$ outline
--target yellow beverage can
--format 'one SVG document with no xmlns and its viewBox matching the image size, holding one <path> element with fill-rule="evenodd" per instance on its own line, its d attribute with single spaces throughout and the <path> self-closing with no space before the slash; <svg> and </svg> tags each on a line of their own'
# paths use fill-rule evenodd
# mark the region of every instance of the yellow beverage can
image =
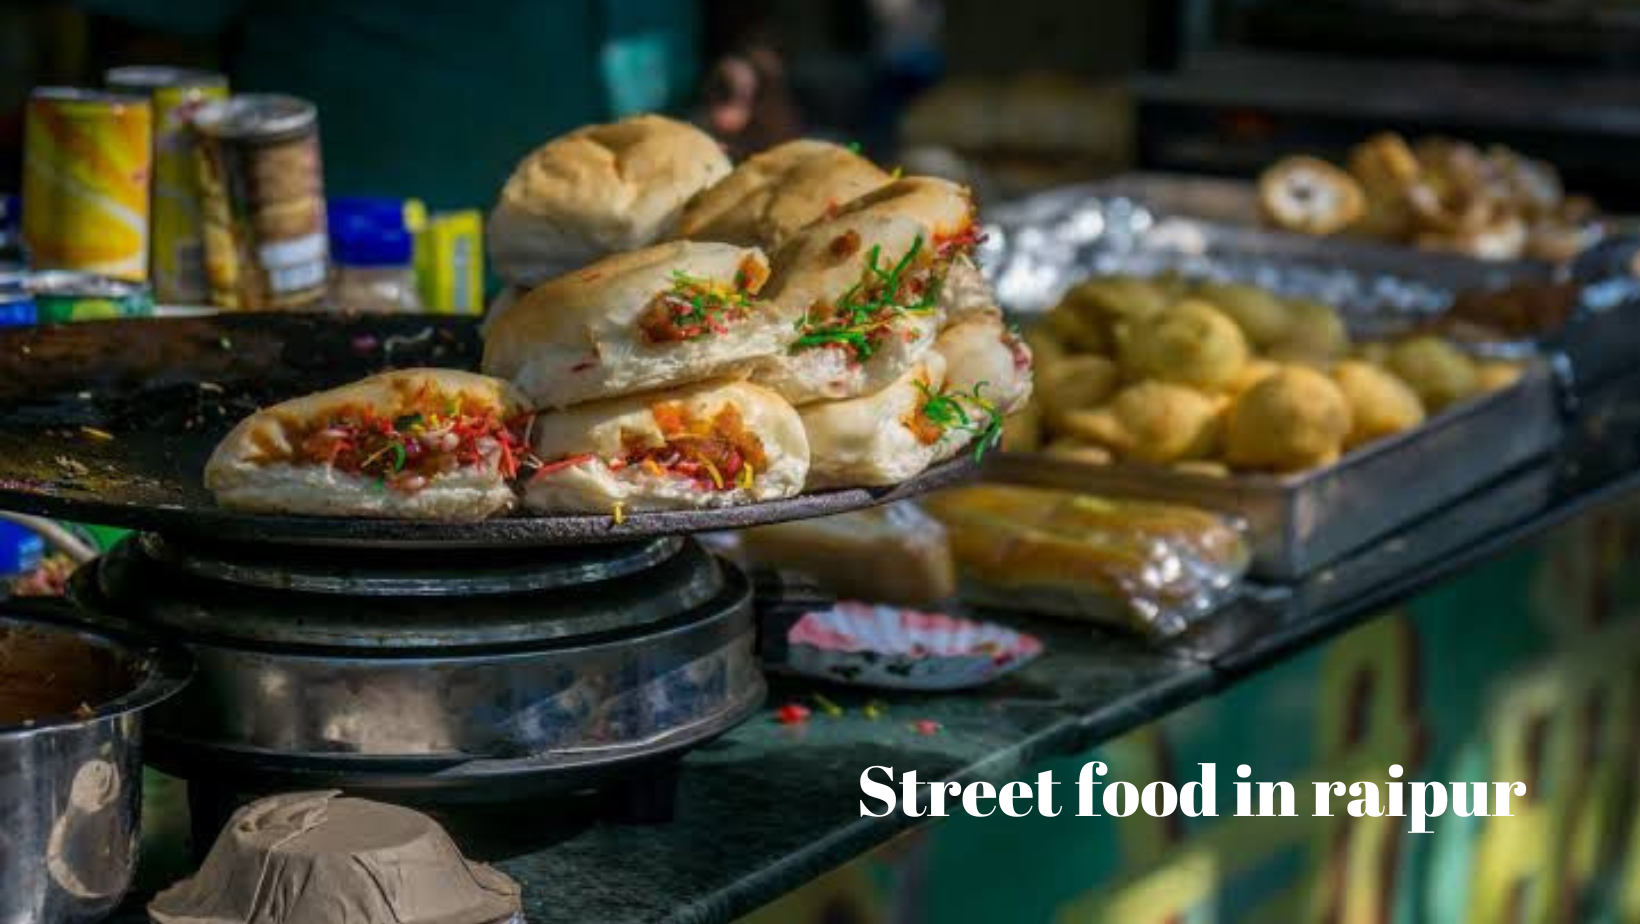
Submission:
<svg viewBox="0 0 1640 924">
<path fill-rule="evenodd" d="M 146 279 L 152 152 L 152 115 L 149 101 L 139 97 L 64 87 L 42 87 L 32 92 L 25 115 L 22 231 L 34 264 L 37 268 L 74 270 L 139 281 Z"/>
<path fill-rule="evenodd" d="M 104 79 L 111 89 L 150 97 L 154 124 L 153 178 L 151 204 L 150 278 L 156 299 L 163 304 L 201 305 L 209 303 L 210 293 L 203 252 L 203 228 L 191 120 L 194 112 L 205 103 L 228 97 L 227 77 L 215 72 L 164 66 L 131 66 L 109 69 Z"/>
</svg>

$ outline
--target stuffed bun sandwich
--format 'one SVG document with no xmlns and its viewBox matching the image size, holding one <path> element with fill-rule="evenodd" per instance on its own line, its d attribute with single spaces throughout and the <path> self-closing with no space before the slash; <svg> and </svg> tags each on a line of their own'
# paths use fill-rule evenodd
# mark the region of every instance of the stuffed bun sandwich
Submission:
<svg viewBox="0 0 1640 924">
<path fill-rule="evenodd" d="M 595 402 L 541 415 L 533 425 L 532 448 L 541 466 L 524 482 L 524 506 L 533 511 L 547 513 L 616 513 L 720 507 L 787 498 L 803 491 L 810 464 L 810 447 L 799 414 L 776 393 L 744 381 L 719 380 L 676 389 Z"/>
<path fill-rule="evenodd" d="M 469 373 L 438 369 L 411 369 L 381 374 L 338 388 L 291 400 L 259 411 L 239 423 L 218 446 L 205 468 L 205 483 L 224 507 L 266 513 L 476 520 L 510 508 L 516 498 L 508 482 L 519 472 L 530 415 L 523 397 L 503 381 Z"/>
<path fill-rule="evenodd" d="M 489 326 L 485 336 L 483 371 L 512 381 L 540 408 L 555 408 L 744 371 L 755 361 L 781 353 L 797 336 L 797 310 L 758 298 L 770 268 L 761 250 L 717 243 L 673 242 L 607 258 L 538 286 L 517 300 Z"/>
<path fill-rule="evenodd" d="M 776 252 L 774 272 L 762 295 L 766 300 L 798 315 L 798 336 L 786 350 L 758 365 L 752 377 L 799 405 L 871 394 L 896 381 L 929 350 L 943 322 L 942 287 L 953 260 L 971 246 L 972 204 L 965 189 L 936 179 L 903 179 L 854 201 L 834 217 L 810 225 Z"/>
</svg>

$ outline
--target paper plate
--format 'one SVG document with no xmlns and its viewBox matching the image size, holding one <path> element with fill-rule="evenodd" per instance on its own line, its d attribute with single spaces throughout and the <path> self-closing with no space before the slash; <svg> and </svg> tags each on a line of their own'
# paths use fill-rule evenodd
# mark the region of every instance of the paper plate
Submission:
<svg viewBox="0 0 1640 924">
<path fill-rule="evenodd" d="M 893 689 L 934 691 L 959 689 L 983 684 L 1021 667 L 1042 653 L 1043 645 L 1037 638 L 993 623 L 888 606 L 845 601 L 804 615 L 788 630 L 788 668 L 796 673 L 846 684 Z"/>
</svg>

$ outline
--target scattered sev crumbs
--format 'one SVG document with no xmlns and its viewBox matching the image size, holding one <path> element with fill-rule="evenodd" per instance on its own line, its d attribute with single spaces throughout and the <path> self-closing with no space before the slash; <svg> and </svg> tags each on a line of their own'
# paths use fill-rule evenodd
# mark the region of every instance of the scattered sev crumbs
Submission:
<svg viewBox="0 0 1640 924">
<path fill-rule="evenodd" d="M 875 721 L 885 715 L 887 710 L 886 704 L 878 700 L 873 699 L 864 704 L 862 708 L 862 712 L 865 718 L 872 721 Z"/>
<path fill-rule="evenodd" d="M 775 718 L 778 723 L 784 725 L 794 725 L 806 723 L 810 717 L 810 709 L 798 703 L 788 703 L 779 707 L 775 713 Z"/>
<path fill-rule="evenodd" d="M 912 727 L 919 735 L 931 736 L 939 733 L 943 729 L 940 723 L 931 719 L 922 719 L 912 723 Z"/>
<path fill-rule="evenodd" d="M 829 717 L 835 718 L 840 717 L 844 714 L 844 709 L 834 701 L 822 694 L 818 693 L 812 693 L 811 698 L 821 711 Z"/>
<path fill-rule="evenodd" d="M 113 441 L 116 438 L 110 432 L 93 427 L 82 425 L 79 429 L 82 434 L 92 439 L 103 442 Z"/>
</svg>

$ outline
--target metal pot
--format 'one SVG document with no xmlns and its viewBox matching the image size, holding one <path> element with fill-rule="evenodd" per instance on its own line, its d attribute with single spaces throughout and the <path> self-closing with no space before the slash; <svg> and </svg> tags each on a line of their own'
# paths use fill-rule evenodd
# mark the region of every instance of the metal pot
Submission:
<svg viewBox="0 0 1640 924">
<path fill-rule="evenodd" d="M 174 649 L 160 649 L 127 635 L 91 627 L 66 615 L 17 611 L 0 611 L 0 924 L 73 924 L 98 920 L 113 911 L 131 883 L 139 835 L 142 782 L 142 713 L 184 686 L 191 670 L 187 657 Z"/>
</svg>

